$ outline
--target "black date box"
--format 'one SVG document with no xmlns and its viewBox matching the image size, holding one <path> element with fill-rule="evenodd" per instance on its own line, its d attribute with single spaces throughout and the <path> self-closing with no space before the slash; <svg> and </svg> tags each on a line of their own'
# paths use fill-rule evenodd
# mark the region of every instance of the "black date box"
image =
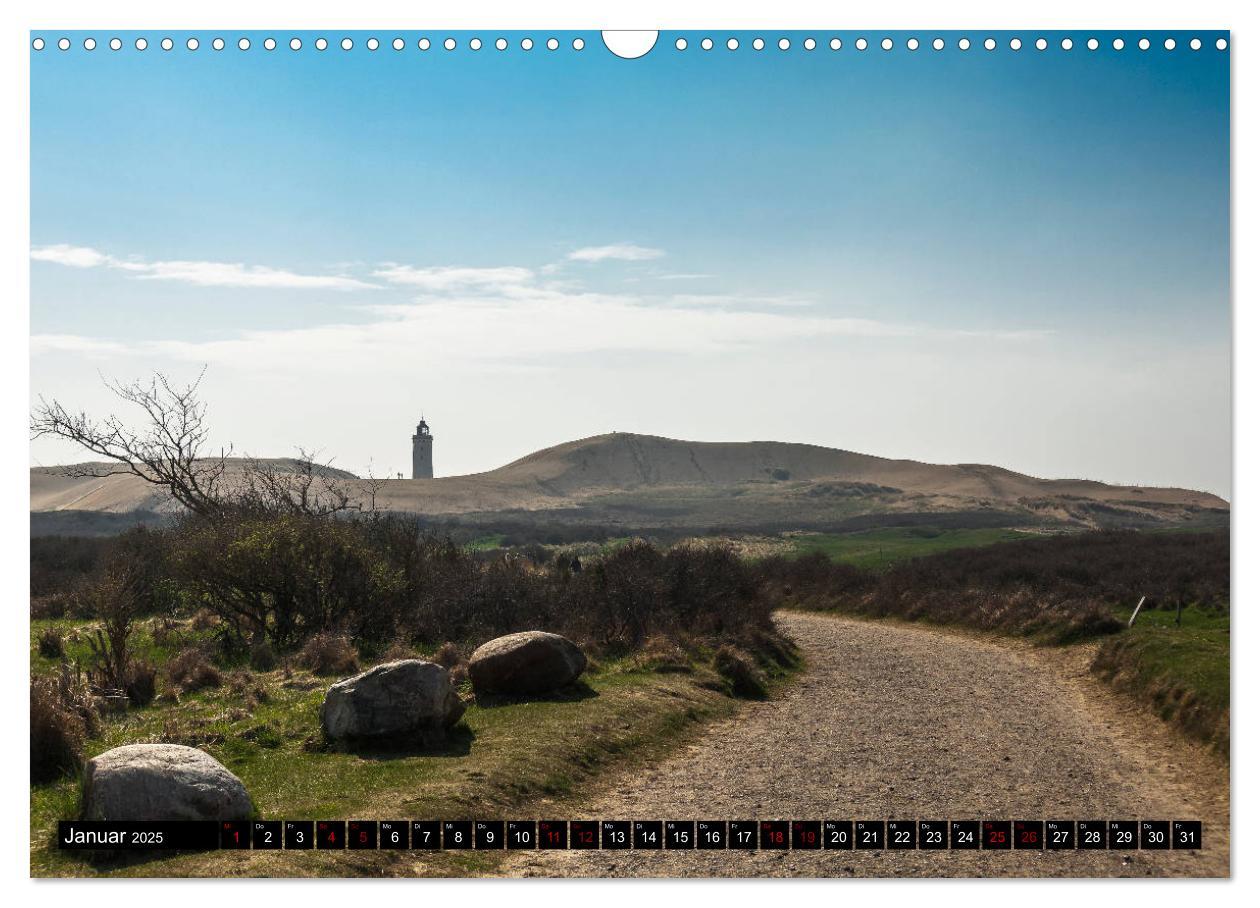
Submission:
<svg viewBox="0 0 1260 908">
<path fill-rule="evenodd" d="M 501 821 L 474 821 L 473 832 L 474 848 L 481 850 L 500 850 L 504 848 L 505 832 L 505 823 Z"/>
<path fill-rule="evenodd" d="M 411 848 L 421 850 L 437 850 L 441 848 L 441 821 L 427 820 L 414 820 L 410 822 L 411 842 Z"/>
<path fill-rule="evenodd" d="M 725 821 L 697 821 L 697 848 L 701 849 L 716 850 L 725 849 L 727 845 L 727 825 Z"/>
<path fill-rule="evenodd" d="M 885 846 L 885 821 L 869 821 L 855 821 L 854 828 L 855 848 L 863 850 L 882 850 Z"/>
<path fill-rule="evenodd" d="M 729 849 L 746 850 L 756 850 L 758 842 L 757 822 L 752 820 L 735 820 L 727 822 L 727 844 Z"/>
<path fill-rule="evenodd" d="M 955 820 L 950 822 L 950 848 L 956 850 L 966 850 L 979 849 L 981 833 L 979 821 L 963 821 Z"/>
<path fill-rule="evenodd" d="M 346 829 L 344 821 L 317 821 L 316 826 L 316 849 L 340 849 L 345 848 Z"/>
<path fill-rule="evenodd" d="M 568 837 L 568 822 L 557 820 L 543 820 L 538 823 L 539 837 L 539 848 L 546 849 L 565 849 L 569 848 Z"/>
<path fill-rule="evenodd" d="M 347 844 L 350 849 L 357 850 L 377 850 L 377 825 L 376 821 L 357 820 L 348 822 L 347 839 Z"/>
<path fill-rule="evenodd" d="M 1081 820 L 1076 822 L 1076 844 L 1078 849 L 1085 850 L 1103 850 L 1107 848 L 1107 825 L 1105 821 L 1099 820 Z"/>
<path fill-rule="evenodd" d="M 314 848 L 315 826 L 314 821 L 284 821 L 283 828 L 284 849 L 289 850 L 309 850 Z"/>
<path fill-rule="evenodd" d="M 760 848 L 764 850 L 784 850 L 790 847 L 790 830 L 788 821 L 763 820 L 759 823 Z"/>
<path fill-rule="evenodd" d="M 989 820 L 982 823 L 982 847 L 986 849 L 994 849 L 999 850 L 1012 848 L 1012 822 L 1008 821 Z"/>
<path fill-rule="evenodd" d="M 1049 850 L 1071 850 L 1076 848 L 1076 822 L 1068 820 L 1050 820 L 1045 822 L 1045 847 Z"/>
<path fill-rule="evenodd" d="M 695 848 L 695 821 L 675 821 L 665 821 L 664 833 L 665 848 L 678 850 Z"/>
<path fill-rule="evenodd" d="M 1112 849 L 1123 850 L 1138 848 L 1138 821 L 1113 820 L 1108 822 L 1107 827 L 1108 847 Z"/>
<path fill-rule="evenodd" d="M 276 850 L 282 848 L 282 823 L 278 821 L 254 821 L 251 826 L 252 847 L 257 850 Z"/>
<path fill-rule="evenodd" d="M 1202 821 L 1190 821 L 1180 820 L 1172 822 L 1172 848 L 1178 850 L 1193 850 L 1202 848 Z"/>
<path fill-rule="evenodd" d="M 632 830 L 630 821 L 606 821 L 601 821 L 601 840 L 603 849 L 616 850 L 629 850 L 633 844 Z"/>
<path fill-rule="evenodd" d="M 506 848 L 516 850 L 534 850 L 537 846 L 537 824 L 534 820 L 506 821 Z"/>
<path fill-rule="evenodd" d="M 663 821 L 634 821 L 632 827 L 634 849 L 663 849 L 664 838 L 663 831 Z"/>
<path fill-rule="evenodd" d="M 889 850 L 913 850 L 916 846 L 916 836 L 915 821 L 909 820 L 888 820 L 886 826 L 886 845 Z"/>
<path fill-rule="evenodd" d="M 918 835 L 918 849 L 941 850 L 949 848 L 949 825 L 947 821 L 941 820 L 924 820 L 919 822 L 917 827 Z"/>
<path fill-rule="evenodd" d="M 1043 821 L 1037 820 L 1025 820 L 1021 821 L 1014 821 L 1014 848 L 1028 850 L 1040 850 L 1044 848 L 1044 842 L 1045 834 Z"/>
<path fill-rule="evenodd" d="M 221 821 L 219 825 L 220 837 L 220 847 L 224 849 L 250 849 L 250 824 L 243 821 Z"/>
<path fill-rule="evenodd" d="M 575 849 L 591 850 L 598 849 L 600 845 L 600 831 L 598 821 L 569 821 L 570 848 Z"/>
<path fill-rule="evenodd" d="M 473 848 L 473 838 L 472 821 L 442 821 L 442 848 L 446 850 L 465 850 Z"/>
<path fill-rule="evenodd" d="M 1171 822 L 1166 820 L 1145 820 L 1140 822 L 1139 827 L 1140 848 L 1150 850 L 1165 850 L 1171 848 Z"/>
<path fill-rule="evenodd" d="M 805 850 L 822 849 L 822 821 L 804 821 L 798 820 L 791 823 L 791 830 L 792 848 L 796 850 Z"/>
<path fill-rule="evenodd" d="M 823 825 L 823 849 L 848 850 L 853 848 L 853 820 L 824 820 Z"/>
<path fill-rule="evenodd" d="M 407 849 L 409 845 L 409 826 L 406 820 L 386 820 L 379 823 L 379 848 L 384 849 Z"/>
</svg>

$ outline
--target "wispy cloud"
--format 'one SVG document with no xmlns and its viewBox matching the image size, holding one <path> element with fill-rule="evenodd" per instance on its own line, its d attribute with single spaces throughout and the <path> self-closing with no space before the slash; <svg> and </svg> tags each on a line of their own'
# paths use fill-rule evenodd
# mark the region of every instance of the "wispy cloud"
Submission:
<svg viewBox="0 0 1260 908">
<path fill-rule="evenodd" d="M 180 282 L 205 287 L 313 289 L 353 290 L 379 289 L 379 286 L 349 276 L 305 274 L 263 266 L 207 261 L 178 260 L 168 261 L 147 261 L 136 259 L 122 259 L 89 247 L 56 244 L 31 248 L 31 259 L 76 268 L 90 268 L 103 267 L 130 273 L 137 279 Z"/>
<path fill-rule="evenodd" d="M 571 252 L 567 255 L 568 260 L 592 263 L 612 260 L 623 261 L 645 261 L 659 258 L 665 255 L 664 250 L 625 243 L 600 246 L 584 247 Z"/>
<path fill-rule="evenodd" d="M 418 268 L 411 266 L 388 263 L 381 268 L 373 272 L 372 276 L 391 283 L 411 287 L 430 292 L 449 292 L 472 289 L 500 289 L 520 286 L 530 283 L 535 276 L 529 268 L 509 266 L 484 268 L 462 267 L 436 267 Z"/>
<path fill-rule="evenodd" d="M 1008 332 L 962 333 L 930 326 L 826 315 L 809 310 L 760 311 L 739 307 L 748 300 L 603 294 L 557 286 L 519 285 L 445 292 L 457 283 L 437 280 L 424 288 L 429 292 L 410 302 L 369 307 L 375 318 L 365 323 L 338 323 L 273 330 L 244 331 L 234 337 L 202 341 L 168 340 L 123 344 L 64 335 L 38 335 L 32 338 L 32 353 L 138 357 L 223 365 L 243 373 L 297 374 L 319 360 L 324 370 L 353 375 L 407 375 L 415 370 L 417 351 L 423 351 L 426 364 L 440 363 L 447 371 L 510 372 L 528 365 L 551 369 L 568 357 L 616 354 L 690 357 L 740 355 L 762 350 L 769 358 L 850 339 L 858 344 L 932 342 L 982 337 L 984 343 L 1028 340 L 1034 335 Z"/>
<path fill-rule="evenodd" d="M 105 265 L 111 261 L 111 257 L 91 248 L 85 247 L 78 247 L 65 244 L 52 245 L 32 248 L 30 255 L 33 260 L 50 262 L 70 267 L 89 268 Z"/>
<path fill-rule="evenodd" d="M 66 353 L 103 356 L 108 355 L 125 355 L 136 352 L 138 348 L 119 342 L 75 335 L 59 334 L 37 334 L 30 337 L 30 348 L 33 355 L 48 353 Z"/>
</svg>

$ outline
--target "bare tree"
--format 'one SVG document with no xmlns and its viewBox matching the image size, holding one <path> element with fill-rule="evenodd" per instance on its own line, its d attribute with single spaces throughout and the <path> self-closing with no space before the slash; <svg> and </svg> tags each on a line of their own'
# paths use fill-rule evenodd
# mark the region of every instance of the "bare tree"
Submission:
<svg viewBox="0 0 1260 908">
<path fill-rule="evenodd" d="M 235 492 L 235 500 L 242 509 L 272 513 L 296 514 L 322 517 L 345 511 L 375 511 L 380 481 L 370 477 L 367 483 L 368 501 L 361 500 L 344 478 L 333 473 L 331 461 L 316 462 L 314 454 L 300 448 L 298 457 L 286 464 L 250 458 L 246 460 L 239 491 Z"/>
<path fill-rule="evenodd" d="M 65 467 L 62 475 L 100 477 L 130 474 L 167 491 L 176 502 L 197 515 L 216 519 L 230 512 L 247 511 L 325 516 L 349 510 L 366 510 L 351 484 L 302 449 L 289 466 L 247 457 L 229 472 L 230 447 L 211 454 L 207 449 L 206 403 L 198 395 L 205 369 L 187 386 L 176 386 L 162 373 L 128 384 L 106 380 L 105 384 L 119 399 L 141 410 L 143 428 L 133 428 L 116 414 L 100 419 L 67 409 L 60 401 L 42 398 L 30 417 L 31 437 L 52 436 L 70 440 L 108 462 Z M 374 510 L 380 481 L 369 479 L 367 510 Z"/>
<path fill-rule="evenodd" d="M 194 382 L 182 387 L 174 386 L 164 374 L 157 373 L 146 383 L 140 379 L 127 385 L 115 380 L 104 383 L 119 399 L 142 410 L 147 424 L 143 430 L 132 429 L 116 414 L 97 420 L 82 412 L 71 412 L 58 401 L 42 398 L 32 414 L 30 426 L 32 437 L 56 436 L 76 443 L 109 463 L 64 468 L 65 475 L 102 477 L 128 473 L 167 490 L 176 501 L 195 514 L 215 517 L 222 509 L 222 485 L 231 449 L 208 456 L 205 449 L 209 432 L 205 420 L 206 405 L 197 395 L 205 369 Z"/>
</svg>

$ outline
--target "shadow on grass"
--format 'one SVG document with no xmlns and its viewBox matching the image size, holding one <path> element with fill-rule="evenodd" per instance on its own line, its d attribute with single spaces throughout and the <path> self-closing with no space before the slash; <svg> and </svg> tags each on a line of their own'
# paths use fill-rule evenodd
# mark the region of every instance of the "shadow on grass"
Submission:
<svg viewBox="0 0 1260 908">
<path fill-rule="evenodd" d="M 493 708 L 533 702 L 578 702 L 600 696 L 586 681 L 580 680 L 558 690 L 544 693 L 512 695 L 504 694 L 476 694 L 476 706 L 483 708 Z"/>
<path fill-rule="evenodd" d="M 475 735 L 464 722 L 444 732 L 434 732 L 404 739 L 380 740 L 360 739 L 332 742 L 325 741 L 317 750 L 327 753 L 348 753 L 364 759 L 381 761 L 414 757 L 460 757 L 469 755 Z"/>
</svg>

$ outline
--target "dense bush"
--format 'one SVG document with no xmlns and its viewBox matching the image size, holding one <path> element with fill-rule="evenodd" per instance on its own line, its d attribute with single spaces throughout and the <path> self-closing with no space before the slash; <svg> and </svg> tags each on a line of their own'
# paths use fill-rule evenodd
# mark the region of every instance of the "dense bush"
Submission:
<svg viewBox="0 0 1260 908">
<path fill-rule="evenodd" d="M 561 633 L 602 653 L 631 652 L 653 637 L 719 644 L 757 628 L 766 640 L 773 640 L 772 601 L 754 567 L 725 547 L 680 545 L 666 551 L 639 540 L 587 559 L 526 557 L 512 552 L 476 553 L 448 538 L 424 533 L 414 521 L 397 516 L 371 515 L 334 519 L 300 515 L 237 514 L 213 519 L 188 517 L 169 529 L 136 534 L 130 549 L 141 564 L 119 581 L 119 558 L 112 555 L 96 576 L 91 613 L 104 620 L 101 663 L 109 665 L 112 678 L 126 678 L 128 632 L 156 588 L 177 603 L 176 612 L 193 616 L 191 630 L 219 638 L 221 662 L 248 659 L 260 670 L 267 670 L 279 654 L 301 652 L 301 660 L 322 672 L 342 673 L 353 669 L 356 646 L 375 654 L 392 645 L 431 645 L 438 641 L 479 642 L 514 631 L 541 629 Z M 207 649 L 180 652 L 166 669 L 173 685 L 188 691 L 215 682 Z"/>
<path fill-rule="evenodd" d="M 44 536 L 30 538 L 30 589 L 32 600 L 61 593 L 90 576 L 98 567 L 105 552 L 110 548 L 114 541 L 104 537 Z"/>
<path fill-rule="evenodd" d="M 831 562 L 819 554 L 796 559 L 768 558 L 759 564 L 759 573 L 769 586 L 796 604 L 808 608 L 837 608 L 866 616 L 920 619 L 1018 633 L 1043 634 L 1062 640 L 1108 633 L 1123 627 L 1113 613 L 1117 606 L 1132 606 L 1144 595 L 1148 606 L 1169 608 L 1194 603 L 1209 607 L 1224 607 L 1229 599 L 1229 541 L 1227 532 L 1189 533 L 1144 533 L 1129 531 L 1103 531 L 1039 538 L 944 552 L 907 560 L 880 572 Z"/>
</svg>

